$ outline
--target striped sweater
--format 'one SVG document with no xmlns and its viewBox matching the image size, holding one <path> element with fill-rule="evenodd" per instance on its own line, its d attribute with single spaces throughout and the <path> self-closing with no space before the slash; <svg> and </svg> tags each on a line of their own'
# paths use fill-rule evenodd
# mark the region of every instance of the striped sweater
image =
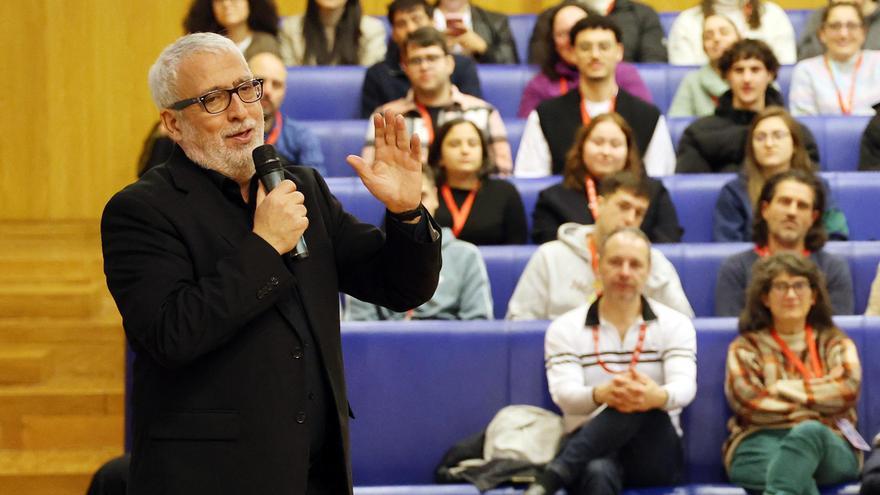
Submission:
<svg viewBox="0 0 880 495">
<path fill-rule="evenodd" d="M 840 434 L 835 420 L 843 417 L 856 424 L 856 407 L 862 374 L 858 354 L 854 343 L 838 328 L 816 331 L 818 353 L 824 372 L 823 377 L 804 380 L 788 362 L 768 331 L 753 332 L 738 336 L 729 346 L 725 386 L 725 395 L 734 414 L 727 423 L 731 434 L 723 447 L 725 466 L 729 468 L 736 447 L 749 434 L 765 429 L 789 428 L 803 421 L 816 419 Z M 808 362 L 808 354 L 802 333 L 795 335 L 780 335 L 803 362 Z"/>
</svg>

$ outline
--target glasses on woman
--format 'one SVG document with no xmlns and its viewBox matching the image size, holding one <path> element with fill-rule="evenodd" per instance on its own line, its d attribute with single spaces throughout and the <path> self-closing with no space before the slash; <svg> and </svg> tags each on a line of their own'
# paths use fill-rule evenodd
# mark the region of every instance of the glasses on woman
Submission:
<svg viewBox="0 0 880 495">
<path fill-rule="evenodd" d="M 844 28 L 850 31 L 854 31 L 863 27 L 863 25 L 857 22 L 832 22 L 825 24 L 825 28 L 831 31 L 836 32 L 841 32 Z"/>
<path fill-rule="evenodd" d="M 231 89 L 221 89 L 210 91 L 198 97 L 182 100 L 172 104 L 169 108 L 175 110 L 181 110 L 193 104 L 199 103 L 206 112 L 210 114 L 217 114 L 221 113 L 227 109 L 231 103 L 232 95 L 236 93 L 243 103 L 252 103 L 260 100 L 263 94 L 262 85 L 264 80 L 260 78 L 256 78 L 244 82 Z"/>
<path fill-rule="evenodd" d="M 779 141 L 786 138 L 790 136 L 789 132 L 785 130 L 776 130 L 771 132 L 763 132 L 755 133 L 753 137 L 754 141 L 761 143 L 765 142 L 768 138 L 772 138 L 775 141 Z"/>
<path fill-rule="evenodd" d="M 771 287 L 771 291 L 781 295 L 787 294 L 791 289 L 798 295 L 806 294 L 811 288 L 810 283 L 805 280 L 799 280 L 794 282 L 776 281 L 772 282 Z"/>
</svg>

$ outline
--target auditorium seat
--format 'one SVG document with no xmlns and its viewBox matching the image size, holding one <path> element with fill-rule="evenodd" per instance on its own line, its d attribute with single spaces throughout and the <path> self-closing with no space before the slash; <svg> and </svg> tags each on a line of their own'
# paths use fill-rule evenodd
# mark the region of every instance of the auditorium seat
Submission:
<svg viewBox="0 0 880 495">
<path fill-rule="evenodd" d="M 505 119 L 505 127 L 508 135 L 508 139 L 511 149 L 512 157 L 515 159 L 524 129 L 526 120 L 524 119 L 511 118 L 509 119 Z"/>
<path fill-rule="evenodd" d="M 509 302 L 520 276 L 536 248 L 532 245 L 523 245 L 521 246 L 480 246 L 480 252 L 486 265 L 490 288 L 492 292 L 494 318 L 504 320 Z"/>
<path fill-rule="evenodd" d="M 484 99 L 496 107 L 504 120 L 517 118 L 517 111 L 526 85 L 529 81 L 538 71 L 537 67 L 525 65 L 501 65 L 481 64 L 477 66 Z"/>
<path fill-rule="evenodd" d="M 840 172 L 857 171 L 858 165 L 861 137 L 872 116 L 817 116 L 815 117 L 798 117 L 798 120 L 809 128 L 815 139 L 820 152 L 820 167 L 822 171 Z"/>
<path fill-rule="evenodd" d="M 536 20 L 536 14 L 520 14 L 518 15 L 512 15 L 508 16 L 511 32 L 515 42 L 519 59 L 521 64 L 526 64 L 528 57 L 528 48 L 529 42 Z"/>
<path fill-rule="evenodd" d="M 360 97 L 366 68 L 361 66 L 343 66 L 323 67 L 297 66 L 287 68 L 287 90 L 281 108 L 284 114 L 297 120 L 326 120 L 357 119 L 360 114 Z"/>
<path fill-rule="evenodd" d="M 685 229 L 681 242 L 711 242 L 715 207 L 719 193 L 723 185 L 734 178 L 734 174 L 680 174 L 667 176 L 660 178 L 668 190 L 678 216 L 680 225 Z"/>
<path fill-rule="evenodd" d="M 671 69 L 669 65 L 662 63 L 640 63 L 635 65 L 643 81 L 648 88 L 652 96 L 653 104 L 659 108 L 661 112 L 665 114 L 668 109 L 669 105 L 674 94 L 674 88 L 670 89 L 668 82 L 668 73 Z"/>
<path fill-rule="evenodd" d="M 355 177 L 356 173 L 345 161 L 346 156 L 350 154 L 360 155 L 365 141 L 368 120 L 355 119 L 347 120 L 318 120 L 307 123 L 309 127 L 319 140 L 325 161 L 325 168 L 327 172 L 327 177 Z"/>
</svg>

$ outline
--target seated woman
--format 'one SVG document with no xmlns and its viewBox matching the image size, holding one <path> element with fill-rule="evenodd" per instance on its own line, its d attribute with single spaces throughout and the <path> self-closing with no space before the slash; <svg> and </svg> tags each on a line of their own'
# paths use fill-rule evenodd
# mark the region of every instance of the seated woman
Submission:
<svg viewBox="0 0 880 495">
<path fill-rule="evenodd" d="M 407 320 L 464 320 L 493 319 L 493 301 L 486 266 L 478 248 L 472 244 L 455 238 L 448 227 L 444 227 L 441 250 L 443 263 L 437 288 L 429 301 L 418 307 L 405 312 L 396 312 L 378 305 L 362 301 L 349 295 L 345 296 L 344 320 L 351 321 Z M 433 168 L 423 165 L 422 190 L 422 203 L 428 213 L 435 215 L 439 203 Z"/>
<path fill-rule="evenodd" d="M 287 66 L 310 65 L 355 65 L 370 66 L 384 59 L 386 51 L 386 31 L 381 21 L 372 17 L 362 15 L 360 0 L 307 0 L 305 14 L 290 16 L 284 19 L 279 35 L 281 46 L 282 57 Z"/>
<path fill-rule="evenodd" d="M 556 239 L 559 226 L 567 222 L 593 224 L 596 220 L 598 183 L 605 177 L 622 170 L 644 177 L 645 173 L 640 158 L 632 129 L 620 115 L 614 112 L 600 115 L 578 130 L 574 143 L 567 154 L 562 183 L 550 187 L 540 192 L 533 213 L 532 241 L 539 244 Z M 661 181 L 645 176 L 651 191 L 649 207 L 640 228 L 652 242 L 679 242 L 682 234 L 675 209 L 667 190 Z"/>
<path fill-rule="evenodd" d="M 549 11 L 552 29 L 546 31 L 546 46 L 553 48 L 547 52 L 547 56 L 537 62 L 542 70 L 530 80 L 524 91 L 517 114 L 521 118 L 525 118 L 543 101 L 566 93 L 577 86 L 579 78 L 578 70 L 575 64 L 574 51 L 569 38 L 569 33 L 574 24 L 588 15 L 588 8 L 582 4 L 565 2 Z M 635 66 L 626 62 L 622 62 L 617 65 L 615 72 L 616 83 L 626 91 L 648 102 L 652 102 L 650 91 L 644 83 Z"/>
<path fill-rule="evenodd" d="M 731 433 L 724 446 L 724 460 L 731 482 L 751 491 L 762 491 L 767 494 L 818 494 L 817 485 L 841 483 L 859 479 L 859 456 L 852 445 L 864 440 L 847 432 L 855 431 L 857 402 L 862 374 L 856 345 L 832 322 L 828 293 L 820 270 L 809 258 L 783 253 L 760 259 L 754 266 L 752 280 L 747 291 L 746 304 L 739 321 L 739 336 L 729 345 L 724 393 L 734 414 L 727 424 Z"/>
<path fill-rule="evenodd" d="M 804 140 L 798 124 L 782 107 L 772 106 L 758 112 L 748 130 L 743 171 L 734 179 L 723 186 L 717 201 L 714 215 L 713 238 L 715 242 L 752 242 L 753 208 L 766 181 L 773 176 L 791 169 L 813 172 L 815 168 L 804 145 Z M 823 219 L 824 227 L 832 240 L 846 240 L 849 234 L 846 218 L 833 201 L 827 181 L 820 177 L 827 201 Z"/>
<path fill-rule="evenodd" d="M 814 11 L 810 16 L 799 40 L 797 48 L 799 60 L 813 57 L 824 53 L 825 47 L 819 38 L 818 34 L 826 8 L 822 7 Z M 880 49 L 880 10 L 875 0 L 849 0 L 854 4 L 860 7 L 865 23 L 866 37 L 865 48 L 875 50 Z M 829 0 L 828 5 L 835 3 L 840 0 Z"/>
<path fill-rule="evenodd" d="M 826 53 L 799 62 L 793 69 L 789 98 L 789 106 L 793 116 L 832 115 L 874 115 L 873 105 L 880 101 L 880 51 L 862 49 L 865 41 L 865 28 L 862 13 L 857 4 L 840 2 L 832 4 L 824 12 L 818 34 L 819 38 L 826 47 Z"/>
<path fill-rule="evenodd" d="M 433 15 L 435 28 L 446 34 L 454 53 L 459 53 L 473 57 L 479 64 L 518 64 L 519 59 L 507 16 L 505 14 L 489 11 L 472 4 L 469 0 L 438 0 L 435 5 Z"/>
<path fill-rule="evenodd" d="M 703 49 L 710 62 L 697 70 L 687 74 L 681 82 L 670 105 L 668 115 L 672 117 L 699 116 L 713 115 L 722 94 L 729 90 L 729 83 L 722 77 L 719 65 L 719 61 L 723 52 L 741 38 L 734 23 L 728 18 L 719 14 L 714 14 L 706 17 L 703 23 Z"/>
<path fill-rule="evenodd" d="M 460 118 L 447 121 L 438 131 L 428 153 L 428 163 L 437 173 L 437 184 L 442 197 L 434 219 L 440 226 L 450 227 L 456 238 L 480 245 L 525 244 L 527 240 L 526 216 L 521 198 L 516 188 L 507 181 L 488 177 L 494 168 L 489 159 L 486 139 L 473 122 Z"/>
<path fill-rule="evenodd" d="M 667 45 L 670 65 L 702 65 L 708 62 L 707 56 L 703 50 L 701 36 L 703 19 L 713 14 L 722 14 L 734 22 L 743 38 L 756 39 L 766 42 L 773 50 L 776 57 L 781 64 L 792 64 L 796 62 L 795 32 L 785 11 L 776 3 L 764 0 L 701 0 L 700 5 L 684 10 L 677 17 L 670 28 Z"/>
<path fill-rule="evenodd" d="M 185 33 L 208 32 L 223 34 L 237 44 L 247 60 L 258 53 L 267 52 L 280 56 L 280 50 L 277 37 L 278 33 L 279 18 L 274 0 L 193 0 L 184 22 Z"/>
</svg>

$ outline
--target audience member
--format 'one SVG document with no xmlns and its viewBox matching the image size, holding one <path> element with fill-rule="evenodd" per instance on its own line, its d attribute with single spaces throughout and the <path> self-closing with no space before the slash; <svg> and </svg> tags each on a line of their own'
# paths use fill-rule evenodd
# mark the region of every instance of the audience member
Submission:
<svg viewBox="0 0 880 495">
<path fill-rule="evenodd" d="M 270 52 L 261 52 L 249 59 L 250 68 L 256 77 L 264 79 L 262 86 L 263 94 L 260 102 L 263 109 L 264 123 L 264 142 L 275 146 L 280 155 L 293 165 L 306 165 L 317 169 L 323 176 L 326 172 L 323 153 L 318 140 L 309 127 L 281 114 L 280 107 L 286 92 L 286 69 L 278 56 Z M 157 122 L 144 143 L 139 160 L 138 169 L 138 177 L 142 176 L 147 170 L 168 160 L 176 145 L 167 135 L 161 122 Z"/>
<path fill-rule="evenodd" d="M 622 57 L 621 30 L 610 18 L 592 15 L 578 21 L 570 30 L 570 42 L 574 47 L 576 63 L 579 69 L 579 84 L 563 95 L 543 102 L 528 116 L 516 160 L 515 175 L 523 177 L 535 177 L 561 173 L 564 167 L 566 154 L 571 147 L 576 130 L 600 114 L 615 111 L 623 116 L 634 131 L 639 151 L 648 174 L 654 176 L 671 174 L 674 170 L 674 153 L 665 118 L 656 107 L 633 96 L 618 86 L 615 79 L 615 70 Z"/>
<path fill-rule="evenodd" d="M 366 71 L 361 96 L 361 117 L 368 118 L 375 109 L 384 104 L 405 96 L 410 88 L 410 81 L 402 67 L 404 45 L 409 35 L 420 28 L 432 26 L 431 9 L 426 0 L 393 0 L 388 6 L 388 17 L 391 27 L 390 41 L 384 60 L 373 65 Z M 472 58 L 453 53 L 454 69 L 451 76 L 452 83 L 463 93 L 477 97 L 482 97 L 476 65 Z"/>
<path fill-rule="evenodd" d="M 783 107 L 767 107 L 757 114 L 749 128 L 746 144 L 746 156 L 742 172 L 723 187 L 717 201 L 714 215 L 713 238 L 716 242 L 746 242 L 752 239 L 753 208 L 767 178 L 791 169 L 800 170 L 812 175 L 815 169 L 804 146 L 799 126 Z M 830 239 L 845 241 L 848 237 L 848 226 L 843 213 L 836 207 L 830 194 L 830 187 L 825 179 L 817 176 L 822 185 L 827 202 L 821 218 Z"/>
<path fill-rule="evenodd" d="M 744 160 L 748 128 L 757 113 L 766 107 L 783 105 L 783 97 L 771 84 L 778 73 L 779 65 L 771 49 L 763 41 L 744 39 L 731 46 L 722 56 L 719 62 L 721 73 L 730 85 L 730 90 L 722 95 L 714 114 L 696 120 L 685 129 L 678 145 L 676 173 L 738 172 Z M 819 153 L 812 134 L 806 127 L 800 125 L 805 145 L 812 161 L 819 164 Z"/>
<path fill-rule="evenodd" d="M 280 20 L 274 0 L 193 0 L 183 24 L 185 33 L 208 32 L 221 34 L 231 39 L 248 59 L 261 52 L 269 52 L 280 56 L 280 49 L 277 34 Z"/>
<path fill-rule="evenodd" d="M 623 45 L 623 60 L 630 62 L 667 62 L 667 56 L 664 41 L 664 32 L 657 13 L 653 8 L 645 4 L 631 0 L 563 0 L 562 4 L 579 3 L 589 8 L 596 13 L 610 17 L 621 28 L 621 33 L 618 39 Z M 555 8 L 551 7 L 542 12 L 537 18 L 529 43 L 528 63 L 540 65 L 554 48 L 551 39 L 546 32 L 553 30 L 552 19 Z"/>
<path fill-rule="evenodd" d="M 493 319 L 493 307 L 492 296 L 486 267 L 478 248 L 470 243 L 457 239 L 448 227 L 444 227 L 442 234 L 441 256 L 443 260 L 437 289 L 429 301 L 418 307 L 406 312 L 396 312 L 386 308 L 359 300 L 347 294 L 346 299 L 344 319 L 352 321 L 401 320 L 421 320 L 428 319 L 451 320 L 462 320 Z M 435 215 L 439 204 L 433 169 L 424 165 L 422 184 L 422 204 L 431 216 Z"/>
<path fill-rule="evenodd" d="M 823 22 L 822 20 L 825 14 L 826 7 L 822 7 L 813 11 L 809 18 L 798 43 L 798 59 L 800 60 L 813 57 L 824 53 L 825 47 L 819 38 L 818 33 Z M 880 12 L 876 0 L 848 0 L 852 3 L 860 7 L 864 20 L 866 33 L 865 48 L 875 50 L 880 49 Z M 829 6 L 839 0 L 829 0 Z"/>
<path fill-rule="evenodd" d="M 497 109 L 487 102 L 476 97 L 463 94 L 451 81 L 455 60 L 448 50 L 443 34 L 432 27 L 425 27 L 414 31 L 409 37 L 404 47 L 402 68 L 413 85 L 405 96 L 380 107 L 374 111 L 383 114 L 388 111 L 403 115 L 410 133 L 419 135 L 423 148 L 423 158 L 427 156 L 427 148 L 433 142 L 436 129 L 448 121 L 461 117 L 473 122 L 489 141 L 489 157 L 501 175 L 510 175 L 512 168 L 512 159 L 504 123 Z M 363 156 L 369 160 L 373 153 L 373 127 L 369 126 Z"/>
<path fill-rule="evenodd" d="M 708 62 L 697 70 L 687 74 L 680 83 L 668 111 L 668 115 L 672 117 L 695 116 L 706 116 L 714 113 L 721 95 L 729 89 L 728 83 L 722 76 L 719 63 L 722 54 L 732 45 L 741 38 L 735 24 L 728 18 L 719 14 L 714 14 L 706 17 L 703 23 L 703 49 L 708 58 Z"/>
<path fill-rule="evenodd" d="M 860 144 L 860 150 L 858 170 L 863 171 L 880 171 L 880 112 L 877 112 L 868 123 L 863 133 Z M 880 104 L 875 105 L 875 110 L 880 109 Z"/>
<path fill-rule="evenodd" d="M 702 65 L 708 62 L 707 55 L 704 51 L 701 36 L 701 28 L 704 18 L 714 14 L 721 14 L 733 21 L 743 38 L 762 40 L 770 47 L 781 64 L 792 64 L 796 62 L 795 32 L 786 12 L 778 4 L 765 0 L 701 0 L 699 5 L 682 11 L 676 18 L 669 31 L 668 41 L 669 63 L 675 65 Z"/>
<path fill-rule="evenodd" d="M 753 225 L 754 248 L 727 258 L 720 267 L 716 284 L 715 301 L 716 316 L 738 316 L 745 306 L 746 291 L 752 276 L 752 267 L 755 262 L 770 255 L 786 252 L 808 257 L 816 263 L 824 274 L 834 314 L 854 314 L 853 286 L 849 266 L 845 260 L 823 250 L 827 235 L 821 220 L 821 213 L 825 207 L 825 193 L 821 184 L 813 174 L 800 170 L 790 170 L 767 179 L 756 203 L 759 207 Z"/>
<path fill-rule="evenodd" d="M 473 121 L 460 118 L 448 121 L 441 126 L 430 148 L 427 162 L 437 173 L 437 183 L 442 199 L 436 213 L 436 220 L 439 225 L 450 228 L 457 238 L 479 245 L 524 244 L 528 241 L 525 209 L 517 189 L 507 181 L 488 177 L 493 168 L 485 136 Z"/>
<path fill-rule="evenodd" d="M 872 284 L 865 314 L 867 316 L 880 316 L 880 264 L 878 264 L 878 269 Z"/>
<path fill-rule="evenodd" d="M 826 47 L 825 54 L 803 60 L 794 67 L 789 95 L 789 104 L 792 115 L 872 115 L 874 111 L 872 106 L 880 102 L 880 51 L 862 49 L 865 39 L 864 19 L 858 6 L 851 3 L 836 3 L 826 8 L 818 34 L 819 38 Z"/>
<path fill-rule="evenodd" d="M 473 57 L 478 63 L 489 64 L 518 64 L 519 59 L 507 16 L 504 14 L 487 10 L 474 5 L 468 0 L 438 0 L 435 4 L 433 16 L 435 27 L 445 34 L 454 52 Z"/>
<path fill-rule="evenodd" d="M 588 8 L 580 3 L 563 3 L 549 11 L 552 29 L 546 31 L 547 44 L 554 48 L 548 51 L 545 58 L 537 62 L 541 69 L 527 84 L 523 93 L 518 111 L 518 117 L 525 118 L 543 101 L 566 93 L 578 84 L 579 76 L 574 53 L 574 48 L 570 41 L 569 34 L 573 25 L 590 14 Z M 615 79 L 620 87 L 634 96 L 638 97 L 649 103 L 652 101 L 650 92 L 633 64 L 621 61 L 615 69 Z"/>
<path fill-rule="evenodd" d="M 880 494 L 880 432 L 873 438 L 873 449 L 870 456 L 865 460 L 861 480 L 861 485 L 859 495 L 876 495 Z"/>
<path fill-rule="evenodd" d="M 724 391 L 733 414 L 728 423 L 730 434 L 724 446 L 724 461 L 731 481 L 747 490 L 772 494 L 819 494 L 817 484 L 833 484 L 854 481 L 859 477 L 859 458 L 854 451 L 856 411 L 862 373 L 856 346 L 833 322 L 824 278 L 815 263 L 795 254 L 783 253 L 760 260 L 754 268 L 753 279 L 748 288 L 747 302 L 739 321 L 739 336 L 729 345 Z"/>
<path fill-rule="evenodd" d="M 545 339 L 545 359 L 550 396 L 562 412 L 567 435 L 561 450 L 526 491 L 524 495 L 551 495 L 564 486 L 569 495 L 618 495 L 623 487 L 672 485 L 680 481 L 684 468 L 679 417 L 682 409 L 694 399 L 696 392 L 696 331 L 688 317 L 643 295 L 651 264 L 650 242 L 639 229 L 632 227 L 611 233 L 599 247 L 597 275 L 603 286 L 603 293 L 594 303 L 582 305 L 554 320 L 549 326 Z"/>
<path fill-rule="evenodd" d="M 370 66 L 383 60 L 386 53 L 386 32 L 382 22 L 371 16 L 362 15 L 360 0 L 307 0 L 305 13 L 286 17 L 282 24 L 279 36 L 283 57 L 287 65 L 355 65 Z"/>
<path fill-rule="evenodd" d="M 279 154 L 295 165 L 305 165 L 317 168 L 322 175 L 326 175 L 323 153 L 318 140 L 308 126 L 283 115 L 280 108 L 286 92 L 286 69 L 280 58 L 273 54 L 265 52 L 256 55 L 248 61 L 255 77 L 263 79 L 263 95 L 260 101 L 263 109 L 265 132 L 265 143 L 274 145 Z"/>
<path fill-rule="evenodd" d="M 645 180 L 649 191 L 649 205 L 640 226 L 652 242 L 679 242 L 682 234 L 675 208 L 663 183 L 656 179 L 646 177 L 639 156 L 634 134 L 631 128 L 619 114 L 612 112 L 597 116 L 586 126 L 578 129 L 574 142 L 567 155 L 562 182 L 540 192 L 533 212 L 532 240 L 538 244 L 555 240 L 560 225 L 569 222 L 592 225 L 598 217 L 598 197 L 596 192 L 601 186 L 603 179 L 623 170 Z"/>
<path fill-rule="evenodd" d="M 610 176 L 601 183 L 597 205 L 598 217 L 594 225 L 564 224 L 558 229 L 558 239 L 541 245 L 531 257 L 520 278 L 508 305 L 507 319 L 515 320 L 554 319 L 584 303 L 595 299 L 601 288 L 597 271 L 598 261 L 597 248 L 604 243 L 607 236 L 618 229 L 638 226 L 651 207 L 650 200 L 651 188 L 642 176 L 624 171 Z M 685 295 L 675 268 L 660 251 L 651 248 L 649 274 L 645 284 L 645 295 L 689 316 L 693 316 L 693 311 Z"/>
</svg>

